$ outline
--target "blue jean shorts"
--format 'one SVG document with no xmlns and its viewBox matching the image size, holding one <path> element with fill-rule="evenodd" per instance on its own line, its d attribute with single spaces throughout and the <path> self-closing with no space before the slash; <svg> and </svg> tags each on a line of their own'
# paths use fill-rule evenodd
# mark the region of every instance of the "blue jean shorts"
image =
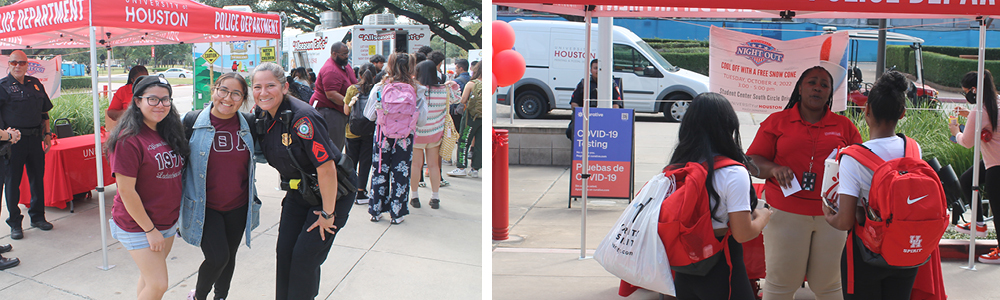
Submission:
<svg viewBox="0 0 1000 300">
<path fill-rule="evenodd" d="M 128 232 L 122 229 L 115 223 L 113 219 L 109 219 L 109 227 L 113 238 L 117 239 L 129 251 L 138 249 L 149 248 L 150 246 L 144 232 Z M 164 230 L 159 230 L 165 239 L 176 235 L 178 230 L 178 223 L 175 223 L 171 228 Z"/>
</svg>

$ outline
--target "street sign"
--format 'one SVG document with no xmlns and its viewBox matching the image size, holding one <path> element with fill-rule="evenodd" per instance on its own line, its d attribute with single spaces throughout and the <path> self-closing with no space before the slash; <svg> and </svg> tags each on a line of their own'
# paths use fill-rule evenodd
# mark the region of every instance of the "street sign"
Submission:
<svg viewBox="0 0 1000 300">
<path fill-rule="evenodd" d="M 215 64 L 213 63 L 220 57 L 219 53 L 212 48 L 209 48 L 202 56 L 205 60 L 211 64 Z"/>
<path fill-rule="evenodd" d="M 260 58 L 261 62 L 275 62 L 276 60 L 276 54 L 274 45 L 269 47 L 260 47 Z"/>
</svg>

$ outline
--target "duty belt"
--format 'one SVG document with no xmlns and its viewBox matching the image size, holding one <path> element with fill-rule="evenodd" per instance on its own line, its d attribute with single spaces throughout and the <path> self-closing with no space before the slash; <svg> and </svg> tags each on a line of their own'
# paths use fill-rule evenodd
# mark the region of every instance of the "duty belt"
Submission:
<svg viewBox="0 0 1000 300">
<path fill-rule="evenodd" d="M 35 136 L 44 134 L 42 129 L 38 127 L 33 127 L 35 128 L 15 128 L 20 132 L 22 136 Z"/>
</svg>

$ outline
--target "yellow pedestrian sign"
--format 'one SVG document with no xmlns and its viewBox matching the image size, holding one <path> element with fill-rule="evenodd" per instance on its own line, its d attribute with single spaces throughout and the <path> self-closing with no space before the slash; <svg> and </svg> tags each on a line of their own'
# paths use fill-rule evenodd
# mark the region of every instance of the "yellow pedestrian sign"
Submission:
<svg viewBox="0 0 1000 300">
<path fill-rule="evenodd" d="M 272 62 L 276 61 L 276 56 L 275 49 L 274 45 L 269 47 L 261 47 L 260 50 L 260 58 L 261 62 Z"/>
<path fill-rule="evenodd" d="M 219 53 L 212 48 L 210 47 L 209 49 L 204 52 L 202 56 L 205 60 L 211 64 L 214 64 L 214 61 L 216 61 L 220 55 L 219 54 Z"/>
</svg>

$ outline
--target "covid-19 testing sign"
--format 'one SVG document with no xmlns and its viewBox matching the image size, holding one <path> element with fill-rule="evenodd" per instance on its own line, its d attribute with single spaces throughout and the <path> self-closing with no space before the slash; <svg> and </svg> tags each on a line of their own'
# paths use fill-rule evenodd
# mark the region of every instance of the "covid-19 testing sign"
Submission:
<svg viewBox="0 0 1000 300">
<path fill-rule="evenodd" d="M 634 114 L 632 109 L 591 108 L 589 128 L 590 136 L 589 141 L 588 174 L 591 175 L 588 182 L 588 197 L 607 198 L 631 198 L 633 170 Z M 583 152 L 584 138 L 582 108 L 574 108 L 574 133 L 572 171 L 570 197 L 582 197 Z"/>
</svg>

